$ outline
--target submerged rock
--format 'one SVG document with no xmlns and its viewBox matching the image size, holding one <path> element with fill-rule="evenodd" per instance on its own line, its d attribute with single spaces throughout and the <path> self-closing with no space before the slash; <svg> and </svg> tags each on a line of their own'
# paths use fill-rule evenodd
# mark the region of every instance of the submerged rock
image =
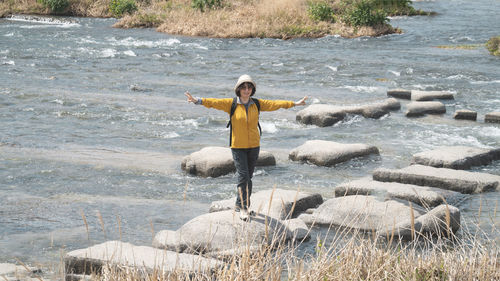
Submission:
<svg viewBox="0 0 500 281">
<path fill-rule="evenodd" d="M 453 116 L 454 119 L 461 120 L 469 120 L 476 121 L 477 119 L 477 112 L 469 110 L 456 110 Z"/>
<path fill-rule="evenodd" d="M 315 125 L 321 127 L 331 126 L 340 121 L 344 119 L 346 115 L 342 108 L 337 106 L 330 105 L 324 104 L 312 104 L 304 109 L 299 111 L 296 116 L 296 121 L 308 125 Z"/>
<path fill-rule="evenodd" d="M 315 208 L 323 202 L 323 197 L 319 194 L 312 194 L 290 190 L 277 189 L 273 190 L 266 190 L 260 191 L 251 195 L 251 204 L 250 209 L 258 213 L 262 213 L 271 217 L 278 219 L 284 219 L 296 217 L 301 213 L 311 208 Z M 230 199 L 213 202 L 210 207 L 210 212 L 216 212 L 224 210 L 234 209 L 236 197 Z"/>
<path fill-rule="evenodd" d="M 136 246 L 128 243 L 117 241 L 110 241 L 84 249 L 68 252 L 64 258 L 65 270 L 65 274 L 85 274 L 100 273 L 104 265 L 120 270 L 128 270 L 144 276 L 148 273 L 157 272 L 161 273 L 182 272 L 211 272 L 224 265 L 221 261 L 196 255 L 178 253 L 145 246 Z"/>
<path fill-rule="evenodd" d="M 454 99 L 454 95 L 452 93 L 445 91 L 426 91 L 412 90 L 411 93 L 411 100 L 416 101 L 431 101 L 437 99 L 445 99 L 447 100 Z"/>
<path fill-rule="evenodd" d="M 412 102 L 407 105 L 407 109 L 406 116 L 409 117 L 413 117 L 422 116 L 426 114 L 442 114 L 446 113 L 446 108 L 444 104 L 440 102 L 436 101 L 415 101 L 413 102 Z"/>
<path fill-rule="evenodd" d="M 463 195 L 457 192 L 437 188 L 390 182 L 385 182 L 375 181 L 369 178 L 363 178 L 361 179 L 341 184 L 335 188 L 335 196 L 337 197 L 353 195 L 370 195 L 378 197 L 382 199 L 401 199 L 415 203 L 425 207 L 434 207 L 444 203 L 444 200 L 450 204 L 459 200 Z"/>
<path fill-rule="evenodd" d="M 320 127 L 330 126 L 344 119 L 346 114 L 355 114 L 364 116 L 366 118 L 379 118 L 387 114 L 392 110 L 400 110 L 400 102 L 393 98 L 390 98 L 384 101 L 370 104 L 354 106 L 337 106 L 322 104 L 313 104 L 298 112 L 296 116 L 296 120 L 304 124 L 309 124 L 316 125 Z"/>
<path fill-rule="evenodd" d="M 404 239 L 411 239 L 415 237 L 419 234 L 425 234 L 442 235 L 451 232 L 456 232 L 460 227 L 460 212 L 457 208 L 447 205 L 441 205 L 429 211 L 418 205 L 413 205 L 407 202 L 398 200 L 387 200 L 373 196 L 357 195 L 329 199 L 314 211 L 312 215 L 304 214 L 298 217 L 308 224 L 333 225 L 363 231 L 374 232 L 381 236 L 393 236 L 400 237 Z M 412 226 L 416 233 L 412 234 Z M 450 218 L 448 220 L 444 219 L 446 217 Z"/>
<path fill-rule="evenodd" d="M 443 168 L 435 168 L 430 166 L 416 165 L 412 165 L 408 167 L 400 169 L 386 169 L 382 168 L 378 169 L 373 172 L 373 179 L 378 181 L 395 182 L 424 186 L 428 186 L 451 190 L 466 194 L 485 192 L 496 189 L 500 182 L 500 176 L 493 175 L 485 173 L 472 172 Z"/>
<path fill-rule="evenodd" d="M 485 122 L 488 123 L 500 123 L 500 112 L 492 112 L 485 115 Z"/>
<path fill-rule="evenodd" d="M 372 154 L 379 154 L 379 151 L 377 147 L 364 144 L 346 144 L 328 141 L 318 140 L 311 140 L 294 149 L 289 154 L 290 160 L 312 163 L 319 166 L 332 166 L 336 164 L 350 160 L 357 157 L 366 156 Z"/>
<path fill-rule="evenodd" d="M 231 149 L 227 147 L 206 147 L 183 158 L 181 165 L 181 169 L 191 174 L 206 177 L 217 177 L 231 173 L 235 171 L 234 161 L 233 161 Z M 257 166 L 272 166 L 276 165 L 275 157 L 269 152 L 265 151 L 260 151 L 258 160 L 257 161 Z"/>
<path fill-rule="evenodd" d="M 440 147 L 436 149 L 419 153 L 413 155 L 412 163 L 436 167 L 440 167 L 456 169 L 468 169 L 474 166 L 486 165 L 495 160 L 500 160 L 500 149 L 493 149 L 459 146 L 448 146 L 446 147 Z"/>
<path fill-rule="evenodd" d="M 257 251 L 264 246 L 268 246 L 273 247 L 285 241 L 292 240 L 302 240 L 308 238 L 308 230 L 306 225 L 299 219 L 281 220 L 259 213 L 249 219 L 249 221 L 244 221 L 239 218 L 239 213 L 231 210 L 227 210 L 213 213 L 204 214 L 189 221 L 176 231 L 165 230 L 158 233 L 155 237 L 152 246 L 184 253 L 202 253 L 206 256 L 222 258 L 249 250 L 253 252 Z"/>
</svg>

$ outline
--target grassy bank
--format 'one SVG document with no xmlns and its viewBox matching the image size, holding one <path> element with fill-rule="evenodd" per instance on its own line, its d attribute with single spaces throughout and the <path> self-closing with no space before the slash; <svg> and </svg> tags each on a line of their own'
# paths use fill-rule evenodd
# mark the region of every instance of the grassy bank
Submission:
<svg viewBox="0 0 500 281">
<path fill-rule="evenodd" d="M 403 0 L 5 0 L 0 5 L 0 16 L 11 14 L 65 15 L 91 17 L 116 17 L 121 19 L 114 25 L 121 28 L 154 27 L 159 31 L 171 34 L 228 38 L 264 37 L 271 38 L 321 37 L 327 35 L 339 34 L 344 37 L 377 36 L 400 32 L 389 24 L 388 16 L 401 15 L 419 15 L 428 13 L 416 10 L 411 5 L 411 1 Z"/>
</svg>

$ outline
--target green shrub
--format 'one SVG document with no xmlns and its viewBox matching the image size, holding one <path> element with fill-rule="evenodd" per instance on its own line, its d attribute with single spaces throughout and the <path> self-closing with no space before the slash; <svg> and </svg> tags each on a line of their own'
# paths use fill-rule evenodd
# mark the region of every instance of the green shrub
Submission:
<svg viewBox="0 0 500 281">
<path fill-rule="evenodd" d="M 378 25 L 383 24 L 388 21 L 386 13 L 381 9 L 377 9 L 373 1 L 369 0 L 360 0 L 362 1 L 357 1 L 349 8 L 345 12 L 342 17 L 343 21 L 352 26 L 358 27 L 361 26 L 374 26 Z"/>
<path fill-rule="evenodd" d="M 137 6 L 134 0 L 111 0 L 110 5 L 110 11 L 113 15 L 114 16 L 118 18 L 123 16 L 123 14 L 127 13 L 131 14 L 137 10 Z"/>
<path fill-rule="evenodd" d="M 310 18 L 316 21 L 323 21 L 334 22 L 334 11 L 333 9 L 328 3 L 324 2 L 309 2 L 307 11 Z"/>
<path fill-rule="evenodd" d="M 216 9 L 222 7 L 222 0 L 192 0 L 192 7 L 195 9 L 197 9 L 203 12 L 207 9 Z"/>
<path fill-rule="evenodd" d="M 45 7 L 49 8 L 52 12 L 57 13 L 62 12 L 69 4 L 68 0 L 39 0 L 38 2 L 43 4 Z"/>
<path fill-rule="evenodd" d="M 500 36 L 496 36 L 498 37 L 493 37 L 488 40 L 486 44 L 486 47 L 490 53 L 491 54 L 495 56 L 500 56 Z"/>
<path fill-rule="evenodd" d="M 387 14 L 391 16 L 402 15 L 414 15 L 418 14 L 416 10 L 411 6 L 412 2 L 411 0 L 372 0 L 373 6 L 375 8 L 384 10 Z"/>
</svg>

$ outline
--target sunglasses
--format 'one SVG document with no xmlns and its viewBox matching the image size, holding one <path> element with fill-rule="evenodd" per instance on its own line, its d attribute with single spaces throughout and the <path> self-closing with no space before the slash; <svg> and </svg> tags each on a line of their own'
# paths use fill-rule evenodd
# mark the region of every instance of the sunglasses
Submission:
<svg viewBox="0 0 500 281">
<path fill-rule="evenodd" d="M 239 89 L 245 89 L 245 88 L 249 89 L 253 89 L 253 85 L 251 83 L 247 82 L 244 83 L 239 86 Z"/>
</svg>

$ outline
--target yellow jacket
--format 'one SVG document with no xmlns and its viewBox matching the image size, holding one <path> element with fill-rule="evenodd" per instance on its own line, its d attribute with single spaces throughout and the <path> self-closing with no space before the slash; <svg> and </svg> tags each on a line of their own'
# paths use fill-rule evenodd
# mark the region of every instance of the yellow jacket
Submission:
<svg viewBox="0 0 500 281">
<path fill-rule="evenodd" d="M 252 103 L 248 109 L 248 116 L 244 105 L 238 103 L 231 119 L 232 129 L 232 135 L 231 148 L 254 148 L 260 146 L 260 136 L 258 126 L 258 122 L 259 114 L 258 109 L 255 103 Z M 202 104 L 206 107 L 222 110 L 230 114 L 231 106 L 234 98 L 225 98 L 221 99 L 215 98 L 202 98 Z M 261 111 L 273 111 L 282 108 L 291 108 L 296 104 L 292 101 L 276 100 L 267 100 L 259 99 Z"/>
</svg>

